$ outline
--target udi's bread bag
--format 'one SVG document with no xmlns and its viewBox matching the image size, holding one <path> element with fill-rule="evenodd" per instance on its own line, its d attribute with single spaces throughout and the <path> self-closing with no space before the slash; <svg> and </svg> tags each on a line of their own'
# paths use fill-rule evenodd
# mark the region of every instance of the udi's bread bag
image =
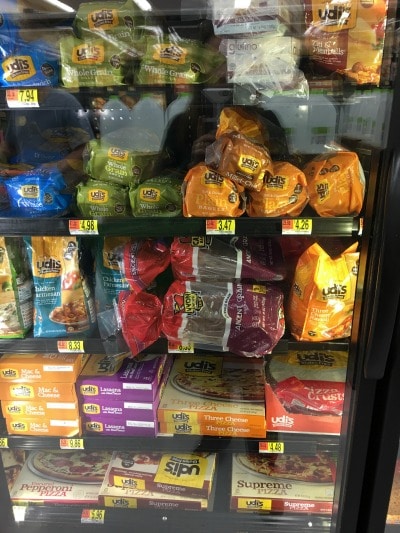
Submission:
<svg viewBox="0 0 400 533">
<path fill-rule="evenodd" d="M 326 341 L 349 337 L 351 330 L 358 266 L 359 254 L 357 250 L 358 243 L 354 243 L 338 256 L 333 258 L 317 243 L 313 243 L 300 257 L 297 264 L 290 292 L 286 311 L 290 332 L 297 340 L 314 341 Z"/>
<path fill-rule="evenodd" d="M 303 171 L 306 177 L 310 199 L 309 204 L 321 217 L 348 216 L 355 216 L 359 214 L 363 206 L 365 190 L 365 176 L 357 154 L 349 151 L 336 151 L 319 155 L 304 166 Z"/>
</svg>

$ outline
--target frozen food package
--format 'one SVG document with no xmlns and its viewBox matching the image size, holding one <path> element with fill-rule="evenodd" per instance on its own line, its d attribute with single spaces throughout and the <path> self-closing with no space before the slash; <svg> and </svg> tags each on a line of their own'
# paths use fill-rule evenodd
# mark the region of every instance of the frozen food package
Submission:
<svg viewBox="0 0 400 533">
<path fill-rule="evenodd" d="M 339 150 L 318 155 L 304 166 L 303 171 L 307 179 L 310 206 L 322 217 L 348 216 L 357 216 L 362 210 L 365 192 L 365 179 L 364 172 L 356 152 Z"/>
<path fill-rule="evenodd" d="M 179 173 L 173 171 L 169 172 L 165 171 L 136 185 L 132 185 L 129 190 L 129 199 L 133 217 L 173 217 L 182 215 L 182 188 L 183 176 Z"/>
<path fill-rule="evenodd" d="M 260 357 L 271 352 L 284 333 L 285 328 L 282 291 L 274 285 L 270 285 L 215 282 L 211 283 L 176 281 L 172 283 L 164 296 L 162 318 L 162 331 L 169 341 L 194 343 L 196 347 L 229 351 L 233 354 L 248 357 Z"/>
<path fill-rule="evenodd" d="M 107 182 L 103 182 L 99 180 L 89 179 L 86 183 L 82 182 L 77 185 L 76 201 L 78 209 L 83 216 L 91 218 L 102 217 L 128 217 L 131 213 L 129 203 L 128 188 L 123 186 Z"/>
<path fill-rule="evenodd" d="M 199 163 L 188 171 L 184 179 L 183 188 L 183 216 L 188 217 L 240 217 L 245 211 L 245 202 L 244 187 L 230 179 L 224 177 L 207 166 L 203 163 Z"/>
<path fill-rule="evenodd" d="M 273 171 L 272 160 L 268 149 L 265 145 L 254 142 L 250 139 L 240 133 L 233 132 L 223 134 L 216 139 L 217 140 L 206 148 L 205 160 L 205 164 L 226 178 L 228 178 L 248 190 L 253 190 L 257 191 L 261 190 L 263 183 L 265 177 L 272 175 Z"/>
<path fill-rule="evenodd" d="M 280 245 L 276 239 L 270 238 L 242 236 L 238 237 L 210 236 L 198 236 L 194 237 L 175 237 L 171 245 L 171 265 L 173 273 L 175 279 L 181 280 L 211 282 L 218 281 L 252 280 L 265 281 L 282 281 L 285 277 L 286 270 Z"/>
<path fill-rule="evenodd" d="M 366 84 L 379 85 L 381 78 L 381 72 L 387 14 L 387 2 L 383 0 L 376 0 L 372 2 L 365 2 L 361 0 L 340 3 L 334 0 L 322 2 L 315 0 L 306 0 L 305 5 L 306 24 L 307 26 L 305 44 L 315 73 L 324 75 L 336 72 L 343 75 L 346 79 L 355 84 L 360 85 Z"/>
<path fill-rule="evenodd" d="M 33 276 L 34 292 L 34 320 L 33 329 L 34 337 L 55 337 L 83 335 L 87 336 L 94 331 L 96 324 L 96 317 L 94 301 L 91 288 L 81 268 L 79 242 L 75 236 L 52 237 L 48 236 L 33 236 L 25 238 L 28 254 Z"/>
<path fill-rule="evenodd" d="M 242 106 L 226 106 L 220 112 L 218 120 L 218 125 L 216 133 L 216 138 L 228 133 L 236 132 L 241 134 L 255 142 L 261 144 L 267 144 L 269 139 L 269 133 L 265 122 L 262 120 L 260 115 L 247 109 Z"/>
<path fill-rule="evenodd" d="M 287 305 L 286 312 L 290 333 L 299 341 L 327 341 L 349 337 L 351 333 L 352 321 L 359 260 L 358 243 L 354 243 L 337 256 L 331 257 L 318 243 L 314 243 L 302 253 L 297 263 Z"/>
<path fill-rule="evenodd" d="M 159 339 L 161 332 L 162 302 L 157 296 L 151 293 L 143 291 L 137 293 L 129 291 L 121 291 L 118 296 L 118 302 L 117 309 L 123 336 L 133 357 L 140 353 Z"/>
<path fill-rule="evenodd" d="M 266 176 L 263 186 L 260 191 L 248 191 L 248 201 L 246 205 L 247 216 L 256 217 L 299 216 L 309 201 L 308 187 L 305 175 L 301 170 L 289 162 L 283 161 L 273 161 L 273 174 Z"/>
<path fill-rule="evenodd" d="M 31 330 L 33 323 L 33 287 L 32 274 L 28 264 L 26 247 L 21 237 L 8 237 L 0 236 L 0 338 L 22 338 Z"/>
</svg>

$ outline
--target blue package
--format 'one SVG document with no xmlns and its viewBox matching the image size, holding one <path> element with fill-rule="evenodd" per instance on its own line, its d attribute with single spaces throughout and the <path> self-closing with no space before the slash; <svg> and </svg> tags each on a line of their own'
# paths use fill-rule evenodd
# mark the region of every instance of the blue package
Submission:
<svg viewBox="0 0 400 533">
<path fill-rule="evenodd" d="M 72 200 L 72 194 L 67 194 L 63 192 L 66 188 L 66 184 L 62 175 L 58 169 L 53 167 L 39 167 L 16 176 L 2 181 L 1 184 L 5 186 L 7 193 L 9 205 L 8 209 L 1 212 L 2 216 L 38 217 L 46 217 L 61 216 L 67 212 Z"/>
</svg>

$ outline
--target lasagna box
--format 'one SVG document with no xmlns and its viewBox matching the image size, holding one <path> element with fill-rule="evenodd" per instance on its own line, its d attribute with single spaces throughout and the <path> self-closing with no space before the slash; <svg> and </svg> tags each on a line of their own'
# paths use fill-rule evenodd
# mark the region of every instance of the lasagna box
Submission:
<svg viewBox="0 0 400 533">
<path fill-rule="evenodd" d="M 236 453 L 232 457 L 232 468 L 230 509 L 236 511 L 259 512 L 283 512 L 332 514 L 335 476 L 335 463 L 329 454 L 303 457 L 298 455 L 280 454 Z"/>
<path fill-rule="evenodd" d="M 186 496 L 202 498 L 208 498 L 210 494 L 215 470 L 216 454 L 212 453 L 183 453 L 179 452 L 161 453 L 121 452 L 113 452 L 108 475 L 109 483 L 118 487 L 139 489 L 165 493 L 171 495 Z"/>
<path fill-rule="evenodd" d="M 151 402 L 155 399 L 166 362 L 169 356 L 165 354 L 160 355 L 148 354 L 142 359 L 133 359 L 128 357 L 122 360 L 116 361 L 108 357 L 91 356 L 77 380 L 77 392 L 82 401 L 90 401 L 100 399 L 118 400 L 147 402 Z"/>
<path fill-rule="evenodd" d="M 138 436 L 143 437 L 155 437 L 158 433 L 158 424 L 156 419 L 151 420 L 121 419 L 110 416 L 101 416 L 97 417 L 93 416 L 89 420 L 82 416 L 82 426 L 85 433 L 89 434 L 93 434 L 113 436 L 125 436 L 134 437 Z"/>
</svg>

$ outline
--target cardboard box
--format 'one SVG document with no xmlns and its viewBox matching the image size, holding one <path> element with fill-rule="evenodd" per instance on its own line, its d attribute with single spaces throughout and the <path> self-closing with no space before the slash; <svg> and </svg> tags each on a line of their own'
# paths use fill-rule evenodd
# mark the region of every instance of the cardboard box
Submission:
<svg viewBox="0 0 400 533">
<path fill-rule="evenodd" d="M 81 434 L 81 421 L 80 417 L 73 419 L 68 419 L 63 418 L 59 419 L 19 417 L 17 418 L 7 418 L 5 419 L 7 431 L 10 434 L 26 436 L 46 436 L 63 437 L 68 438 L 77 436 Z"/>
<path fill-rule="evenodd" d="M 158 419 L 160 423 L 177 424 L 202 425 L 211 424 L 216 427 L 233 426 L 245 428 L 251 427 L 260 429 L 259 436 L 265 437 L 265 396 L 264 389 L 265 385 L 264 364 L 262 359 L 237 357 L 225 355 L 224 357 L 208 355 L 183 356 L 177 355 L 166 386 L 160 401 L 158 412 Z"/>
<path fill-rule="evenodd" d="M 235 425 L 214 425 L 213 423 L 195 424 L 191 424 L 186 422 L 178 423 L 169 423 L 159 422 L 159 432 L 164 434 L 179 435 L 202 435 L 222 437 L 260 438 L 266 438 L 265 419 L 264 424 L 260 426 L 255 426 L 239 427 Z"/>
<path fill-rule="evenodd" d="M 158 433 L 158 424 L 157 420 L 148 421 L 136 420 L 117 419 L 114 417 L 92 417 L 88 420 L 82 416 L 82 428 L 84 432 L 91 434 L 114 436 L 130 436 L 155 437 Z"/>
<path fill-rule="evenodd" d="M 109 483 L 118 487 L 155 491 L 171 495 L 186 496 L 201 498 L 209 498 L 214 477 L 216 461 L 216 454 L 211 453 L 164 453 L 114 452 L 110 462 L 109 477 Z"/>
<path fill-rule="evenodd" d="M 288 468 L 289 462 L 282 470 L 285 474 L 273 473 L 262 473 L 262 467 L 256 470 L 252 469 L 253 464 L 262 465 L 262 461 L 268 461 L 267 456 L 260 454 L 239 454 L 232 455 L 232 475 L 230 508 L 235 511 L 256 512 L 282 512 L 331 514 L 333 507 L 334 481 L 335 473 L 333 460 L 331 475 L 329 475 L 329 462 L 325 469 L 327 473 L 326 482 L 301 481 L 295 477 L 297 474 L 295 468 L 291 478 Z M 282 454 L 277 460 L 295 462 L 297 471 L 301 471 L 301 457 Z M 257 457 L 255 463 L 248 459 L 253 456 Z M 307 466 L 311 458 L 307 457 Z M 320 464 L 319 460 L 316 464 Z"/>
<path fill-rule="evenodd" d="M 397 459 L 395 469 L 392 487 L 389 504 L 387 516 L 386 520 L 386 524 L 395 525 L 400 524 L 400 459 Z"/>
<path fill-rule="evenodd" d="M 0 382 L 0 396 L 1 400 L 23 400 L 46 401 L 76 402 L 78 401 L 75 388 L 75 383 L 40 383 L 32 382 L 8 383 Z"/>
<path fill-rule="evenodd" d="M 141 359 L 126 358 L 116 362 L 107 357 L 91 356 L 77 380 L 77 394 L 85 401 L 89 401 L 108 398 L 114 401 L 117 400 L 147 402 L 153 402 L 156 396 L 166 361 L 170 356 L 166 354 L 150 354 Z"/>
<path fill-rule="evenodd" d="M 34 418 L 56 418 L 69 419 L 78 418 L 80 414 L 78 404 L 78 402 L 61 402 L 29 401 L 7 400 L 2 400 L 1 405 L 2 413 L 5 418 L 27 417 Z"/>
<path fill-rule="evenodd" d="M 88 358 L 87 354 L 65 354 L 61 353 L 45 354 L 34 353 L 32 354 L 15 354 L 9 353 L 0 356 L 0 383 L 7 383 L 11 382 L 16 383 L 34 382 L 61 383 L 74 383 Z"/>
</svg>

